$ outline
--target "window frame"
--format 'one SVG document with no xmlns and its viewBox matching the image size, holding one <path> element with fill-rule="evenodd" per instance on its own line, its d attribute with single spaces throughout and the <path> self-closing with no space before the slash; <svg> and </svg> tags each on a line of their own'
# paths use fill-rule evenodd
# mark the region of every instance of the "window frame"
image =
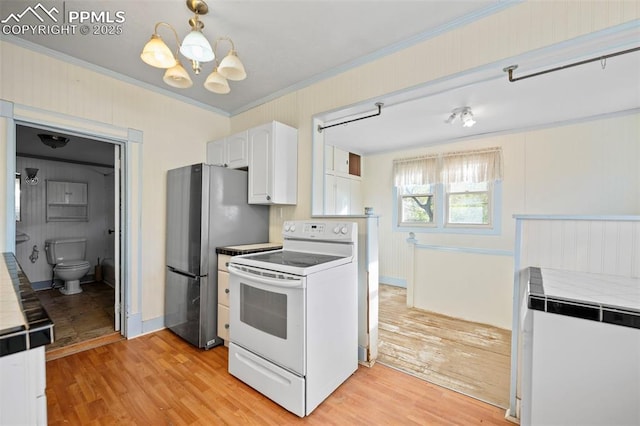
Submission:
<svg viewBox="0 0 640 426">
<path fill-rule="evenodd" d="M 493 224 L 494 199 L 493 192 L 494 194 L 493 188 L 494 184 L 491 182 L 486 182 L 487 187 L 486 191 L 449 191 L 443 183 L 444 199 L 444 215 L 443 226 L 451 228 L 469 228 L 473 229 L 484 228 L 492 228 Z M 449 221 L 450 209 L 450 195 L 455 194 L 483 194 L 488 193 L 488 223 L 475 224 L 473 223 L 453 223 Z"/>
<path fill-rule="evenodd" d="M 398 213 L 398 218 L 397 225 L 403 227 L 423 227 L 432 228 L 437 227 L 440 216 L 438 207 L 440 203 L 438 195 L 438 185 L 432 183 L 433 191 L 421 194 L 405 194 L 403 190 L 398 190 L 396 209 Z M 403 198 L 411 195 L 416 196 L 429 196 L 433 197 L 433 202 L 436 207 L 433 211 L 433 220 L 430 222 L 402 222 L 403 214 Z"/>
<path fill-rule="evenodd" d="M 485 235 L 500 235 L 502 230 L 502 181 L 497 181 L 493 182 L 489 182 L 490 189 L 490 225 L 445 224 L 445 214 L 449 214 L 445 207 L 446 199 L 445 184 L 441 183 L 434 184 L 435 200 L 436 209 L 434 212 L 434 224 L 401 224 L 400 220 L 402 216 L 401 205 L 401 188 L 393 186 L 392 196 L 394 200 L 392 216 L 393 232 L 439 233 Z"/>
</svg>

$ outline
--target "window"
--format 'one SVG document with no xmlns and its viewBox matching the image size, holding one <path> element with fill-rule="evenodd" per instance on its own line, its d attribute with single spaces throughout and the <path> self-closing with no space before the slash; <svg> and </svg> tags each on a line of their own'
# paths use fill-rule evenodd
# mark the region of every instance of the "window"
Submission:
<svg viewBox="0 0 640 426">
<path fill-rule="evenodd" d="M 400 204 L 399 211 L 401 212 L 400 223 L 403 225 L 427 225 L 435 223 L 435 213 L 436 209 L 435 202 L 435 185 L 409 185 L 403 187 L 399 198 Z"/>
<path fill-rule="evenodd" d="M 460 183 L 450 184 L 446 196 L 447 218 L 446 225 L 491 225 L 491 196 L 490 185 L 486 182 L 468 184 L 464 183 Z"/>
<path fill-rule="evenodd" d="M 473 230 L 492 230 L 500 213 L 494 208 L 495 198 L 500 196 L 502 173 L 501 148 L 491 148 L 486 150 L 446 153 L 436 156 L 422 157 L 410 159 L 394 160 L 394 174 L 397 198 L 397 228 L 409 228 L 422 229 L 426 232 L 459 232 L 452 229 Z"/>
<path fill-rule="evenodd" d="M 17 221 L 21 221 L 21 175 L 20 173 L 16 173 L 15 178 L 15 220 Z"/>
</svg>

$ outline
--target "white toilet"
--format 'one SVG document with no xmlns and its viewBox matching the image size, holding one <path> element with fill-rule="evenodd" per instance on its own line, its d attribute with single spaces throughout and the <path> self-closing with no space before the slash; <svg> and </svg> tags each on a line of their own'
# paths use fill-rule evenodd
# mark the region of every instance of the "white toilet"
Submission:
<svg viewBox="0 0 640 426">
<path fill-rule="evenodd" d="M 82 238 L 74 238 L 72 239 L 50 239 L 45 241 L 45 248 L 48 264 L 55 265 L 53 269 L 54 276 L 64 281 L 64 287 L 59 290 L 63 295 L 69 295 L 81 293 L 80 280 L 89 270 L 91 265 L 88 261 L 84 260 L 86 249 L 86 239 Z"/>
</svg>

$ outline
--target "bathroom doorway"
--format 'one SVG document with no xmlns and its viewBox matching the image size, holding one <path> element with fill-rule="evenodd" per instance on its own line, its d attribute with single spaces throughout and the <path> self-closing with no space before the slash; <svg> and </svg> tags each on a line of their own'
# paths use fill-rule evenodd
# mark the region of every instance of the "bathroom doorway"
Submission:
<svg viewBox="0 0 640 426">
<path fill-rule="evenodd" d="M 65 130 L 17 123 L 16 128 L 16 192 L 16 211 L 21 211 L 16 226 L 16 235 L 23 236 L 16 239 L 16 257 L 54 322 L 54 343 L 47 347 L 47 359 L 51 352 L 70 352 L 74 348 L 85 348 L 122 338 L 121 323 L 123 293 L 121 283 L 121 236 L 120 227 L 122 215 L 120 158 L 122 147 L 118 141 L 102 139 Z M 65 295 L 58 290 L 66 284 L 53 270 L 54 264 L 46 257 L 45 240 L 75 238 L 87 240 L 84 259 L 89 263 L 89 270 L 80 280 L 81 293 Z M 84 188 L 86 195 L 82 200 L 67 200 L 62 203 L 52 197 L 54 183 L 59 186 Z"/>
</svg>

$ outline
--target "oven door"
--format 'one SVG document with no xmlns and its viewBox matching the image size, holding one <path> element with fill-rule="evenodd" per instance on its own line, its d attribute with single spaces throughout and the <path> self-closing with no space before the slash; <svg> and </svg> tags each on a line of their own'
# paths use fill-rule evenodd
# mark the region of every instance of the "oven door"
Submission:
<svg viewBox="0 0 640 426">
<path fill-rule="evenodd" d="M 228 267 L 230 273 L 229 284 L 229 299 L 230 321 L 229 335 L 230 341 L 302 377 L 306 374 L 305 332 L 306 326 L 305 277 L 282 273 L 246 266 L 239 267 L 232 264 Z"/>
</svg>

